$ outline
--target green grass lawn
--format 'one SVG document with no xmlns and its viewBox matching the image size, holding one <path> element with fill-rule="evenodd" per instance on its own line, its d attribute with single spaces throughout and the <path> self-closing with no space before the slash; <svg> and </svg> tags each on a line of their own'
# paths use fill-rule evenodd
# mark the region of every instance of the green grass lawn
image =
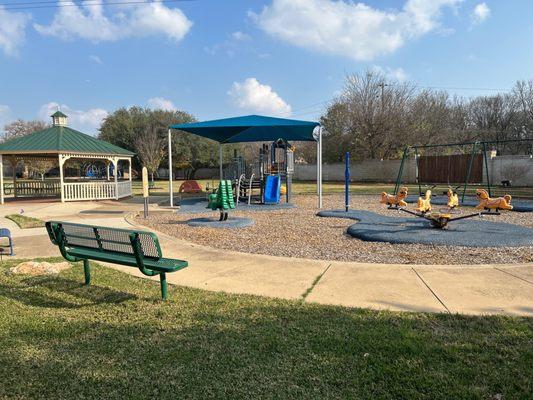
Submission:
<svg viewBox="0 0 533 400">
<path fill-rule="evenodd" d="M 355 194 L 361 194 L 378 195 L 384 191 L 390 193 L 394 191 L 395 183 L 359 183 L 355 182 L 350 184 L 350 193 Z M 533 188 L 526 188 L 514 187 L 506 188 L 494 186 L 492 196 L 501 196 L 505 194 L 510 194 L 517 197 L 529 199 L 533 199 Z M 311 182 L 295 181 L 293 184 L 293 194 L 316 194 L 316 182 Z M 323 193 L 326 194 L 344 193 L 345 188 L 343 182 L 323 182 Z M 149 192 L 153 195 L 164 195 L 168 194 L 168 181 L 159 180 L 155 182 L 155 187 Z M 448 185 L 442 184 L 433 189 L 433 194 L 441 196 L 448 189 Z M 207 183 L 211 187 L 218 185 L 218 180 L 198 180 L 205 191 Z M 133 192 L 138 195 L 142 194 L 142 183 L 139 181 L 133 181 Z M 414 184 L 407 184 L 410 193 L 414 195 L 418 195 L 419 191 L 418 185 Z M 470 185 L 467 190 L 467 195 L 475 195 L 476 186 Z M 183 180 L 178 180 L 174 182 L 174 191 L 176 194 Z M 428 187 L 422 186 L 423 193 Z M 458 193 L 462 194 L 462 188 L 460 188 Z"/>
<path fill-rule="evenodd" d="M 57 399 L 104 398 L 108 399 L 139 398 L 177 399 L 183 398 L 264 399 L 491 399 L 500 394 L 506 399 L 526 399 L 533 391 L 533 319 L 497 317 L 474 317 L 434 314 L 378 312 L 238 295 L 231 295 L 171 286 L 169 302 L 160 302 L 158 283 L 129 276 L 104 267 L 94 266 L 93 286 L 84 287 L 80 265 L 55 277 L 26 277 L 5 275 L 7 268 L 16 262 L 12 260 L 0 263 L 0 398 L 32 398 Z"/>
<path fill-rule="evenodd" d="M 21 229 L 35 228 L 39 227 L 43 227 L 45 226 L 45 222 L 39 219 L 32 217 L 28 217 L 23 215 L 17 214 L 13 214 L 9 215 L 6 215 L 5 218 L 9 219 L 16 223 Z"/>
</svg>

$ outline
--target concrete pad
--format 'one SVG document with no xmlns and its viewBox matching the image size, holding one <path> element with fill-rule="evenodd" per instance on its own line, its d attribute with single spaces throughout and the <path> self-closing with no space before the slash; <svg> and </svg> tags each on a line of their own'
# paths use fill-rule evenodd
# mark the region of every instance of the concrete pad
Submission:
<svg viewBox="0 0 533 400">
<path fill-rule="evenodd" d="M 508 266 L 497 266 L 493 267 L 501 270 L 525 280 L 532 284 L 533 284 L 533 264 L 528 265 Z"/>
<path fill-rule="evenodd" d="M 15 258 L 27 258 L 29 259 L 39 257 L 60 257 L 61 255 L 57 246 L 52 244 L 47 234 L 42 235 L 28 236 L 20 236 L 14 237 L 14 246 Z M 10 257 L 6 257 L 7 260 Z"/>
<path fill-rule="evenodd" d="M 246 264 L 241 264 L 232 269 L 224 271 L 206 282 L 205 288 L 211 290 L 218 290 L 230 293 L 243 293 L 290 299 L 299 299 L 312 284 L 315 279 L 327 268 L 329 262 L 318 262 L 307 260 L 300 260 L 296 263 L 292 263 L 288 260 L 270 260 L 261 258 L 250 261 Z"/>
<path fill-rule="evenodd" d="M 176 273 L 169 275 L 167 279 L 169 283 L 177 284 L 216 291 L 222 291 L 232 293 L 244 293 L 294 299 L 299 298 L 312 284 L 315 278 L 324 271 L 329 263 L 325 261 L 320 261 L 282 258 L 269 256 L 253 255 L 215 249 L 192 244 L 172 238 L 166 235 L 159 234 L 160 242 L 165 257 L 184 259 L 189 262 L 189 267 Z"/>
<path fill-rule="evenodd" d="M 404 311 L 447 312 L 446 310 L 410 267 L 400 266 L 387 266 L 367 264 L 339 263 L 333 263 L 329 269 L 306 299 L 307 301 L 335 305 Z"/>
<path fill-rule="evenodd" d="M 456 268 L 444 267 L 414 267 L 436 294 L 447 306 L 451 312 L 467 314 L 495 314 L 526 315 L 533 316 L 533 288 L 531 284 L 491 267 L 486 267 Z"/>
</svg>

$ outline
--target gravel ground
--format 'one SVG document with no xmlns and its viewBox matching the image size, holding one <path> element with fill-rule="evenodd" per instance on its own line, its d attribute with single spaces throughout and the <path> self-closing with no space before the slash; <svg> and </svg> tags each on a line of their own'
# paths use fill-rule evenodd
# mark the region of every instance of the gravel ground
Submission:
<svg viewBox="0 0 533 400">
<path fill-rule="evenodd" d="M 171 214 L 153 215 L 147 220 L 138 217 L 139 223 L 187 241 L 216 248 L 270 255 L 331 260 L 379 263 L 420 264 L 475 264 L 494 263 L 505 264 L 533 262 L 533 247 L 497 248 L 472 248 L 453 246 L 438 246 L 411 244 L 394 244 L 362 241 L 348 236 L 345 232 L 356 221 L 339 218 L 324 218 L 316 216 L 316 196 L 295 196 L 294 200 L 298 207 L 294 209 L 260 212 L 254 211 L 250 212 L 236 211 L 229 215 L 253 218 L 255 224 L 250 227 L 230 230 L 189 226 L 185 224 L 186 220 L 203 216 L 218 217 L 218 213 L 212 212 L 193 214 Z M 389 216 L 394 212 L 379 204 L 377 196 L 359 196 L 351 196 L 351 208 L 371 211 Z M 533 213 L 519 213 L 507 212 L 498 217 L 485 217 L 488 219 L 533 227 Z M 344 199 L 342 195 L 324 196 L 324 209 L 343 209 Z M 465 208 L 464 213 L 472 211 Z"/>
</svg>

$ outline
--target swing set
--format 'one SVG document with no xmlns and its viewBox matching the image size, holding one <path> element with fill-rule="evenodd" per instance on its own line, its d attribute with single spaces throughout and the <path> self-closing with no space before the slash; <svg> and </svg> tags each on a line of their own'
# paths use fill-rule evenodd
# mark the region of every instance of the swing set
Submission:
<svg viewBox="0 0 533 400">
<path fill-rule="evenodd" d="M 485 142 L 476 142 L 413 146 L 408 146 L 404 150 L 393 194 L 381 193 L 381 203 L 387 205 L 389 209 L 407 213 L 416 217 L 423 218 L 429 221 L 432 227 L 443 229 L 451 222 L 486 215 L 500 215 L 500 210 L 513 210 L 511 203 L 512 198 L 509 194 L 496 198 L 492 198 L 492 188 L 489 171 L 487 154 L 490 144 L 518 143 L 532 141 L 532 139 Z M 415 211 L 407 210 L 408 187 L 402 185 L 402 179 L 408 158 L 412 153 L 415 157 L 416 169 L 416 181 L 418 185 L 419 196 Z M 468 186 L 472 183 L 483 184 L 484 179 L 486 183 L 486 189 L 477 187 L 475 194 L 479 204 L 475 208 L 479 211 L 461 216 L 458 188 L 462 188 L 461 203 L 464 201 Z M 447 196 L 446 207 L 435 212 L 431 203 L 432 191 L 436 188 L 438 183 L 447 183 L 447 190 L 443 193 Z M 432 156 L 426 155 L 429 149 L 439 149 L 444 150 L 455 147 L 472 148 L 469 153 L 452 154 Z M 424 184 L 426 189 L 424 193 L 422 188 L 424 177 L 433 176 L 436 183 L 431 186 Z M 464 177 L 464 182 L 457 182 L 460 176 Z M 427 168 L 425 169 L 421 175 L 421 167 Z"/>
<path fill-rule="evenodd" d="M 394 194 L 395 196 L 402 186 L 403 176 L 408 164 L 409 157 L 414 155 L 416 172 L 416 182 L 418 186 L 419 196 L 423 196 L 428 187 L 436 188 L 439 184 L 445 184 L 448 188 L 453 187 L 453 191 L 460 194 L 461 203 L 464 202 L 468 189 L 471 185 L 484 187 L 490 197 L 494 195 L 494 184 L 491 180 L 491 175 L 489 171 L 489 153 L 495 149 L 502 151 L 509 148 L 522 149 L 530 154 L 533 150 L 533 138 L 528 139 L 517 139 L 455 143 L 406 146 L 404 150 L 395 185 Z"/>
</svg>

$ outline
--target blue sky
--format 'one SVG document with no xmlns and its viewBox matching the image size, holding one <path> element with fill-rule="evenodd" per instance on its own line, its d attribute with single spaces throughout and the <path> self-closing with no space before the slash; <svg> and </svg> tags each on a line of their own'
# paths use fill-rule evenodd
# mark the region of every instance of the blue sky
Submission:
<svg viewBox="0 0 533 400">
<path fill-rule="evenodd" d="M 500 1 L 441 0 L 363 1 L 356 3 L 345 0 L 197 0 L 114 6 L 103 0 L 86 1 L 84 6 L 14 10 L 14 5 L 38 0 L 0 0 L 0 51 L 0 126 L 16 118 L 43 119 L 59 105 L 71 118 L 71 125 L 93 135 L 106 114 L 120 107 L 133 105 L 179 109 L 192 113 L 200 120 L 254 113 L 306 119 L 318 119 L 326 102 L 342 89 L 344 75 L 370 68 L 382 71 L 392 79 L 413 81 L 424 87 L 510 89 L 516 80 L 533 78 L 533 2 L 528 0 Z M 450 92 L 466 96 L 496 93 L 491 90 L 454 89 Z"/>
</svg>

